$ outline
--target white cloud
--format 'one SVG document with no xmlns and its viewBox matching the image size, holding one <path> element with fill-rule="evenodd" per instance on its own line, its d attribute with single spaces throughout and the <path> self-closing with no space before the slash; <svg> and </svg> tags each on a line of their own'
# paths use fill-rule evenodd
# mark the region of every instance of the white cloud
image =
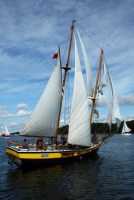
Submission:
<svg viewBox="0 0 134 200">
<path fill-rule="evenodd" d="M 21 110 L 15 115 L 19 117 L 26 116 L 27 116 L 31 114 L 32 113 L 24 110 Z"/>
<path fill-rule="evenodd" d="M 16 107 L 19 109 L 27 109 L 28 107 L 26 104 L 22 103 L 20 105 L 19 103 Z"/>
<path fill-rule="evenodd" d="M 1 112 L 0 117 L 2 119 L 14 118 L 19 117 L 23 117 L 31 115 L 32 112 L 30 110 L 29 112 L 21 109 L 22 110 L 20 110 L 16 113 L 10 113 L 7 111 L 5 111 Z"/>
<path fill-rule="evenodd" d="M 120 98 L 119 101 L 120 104 L 129 105 L 134 105 L 134 94 L 127 94 L 129 95 L 125 95 Z"/>
</svg>

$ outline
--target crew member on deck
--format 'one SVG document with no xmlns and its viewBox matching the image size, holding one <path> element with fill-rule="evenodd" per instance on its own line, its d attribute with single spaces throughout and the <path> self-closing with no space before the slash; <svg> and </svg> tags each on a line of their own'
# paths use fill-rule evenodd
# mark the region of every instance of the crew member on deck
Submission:
<svg viewBox="0 0 134 200">
<path fill-rule="evenodd" d="M 24 139 L 22 145 L 23 150 L 24 149 L 28 149 L 29 147 L 28 140 L 26 139 Z"/>
<path fill-rule="evenodd" d="M 44 149 L 45 145 L 45 144 L 42 137 L 38 139 L 36 143 L 36 148 L 41 150 Z"/>
</svg>

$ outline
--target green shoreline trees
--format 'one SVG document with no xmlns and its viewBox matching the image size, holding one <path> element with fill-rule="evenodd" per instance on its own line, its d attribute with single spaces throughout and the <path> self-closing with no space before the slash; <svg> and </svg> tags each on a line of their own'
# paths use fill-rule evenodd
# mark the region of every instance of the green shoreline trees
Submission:
<svg viewBox="0 0 134 200">
<path fill-rule="evenodd" d="M 103 133 L 109 133 L 110 131 L 109 132 L 109 127 L 107 123 L 93 123 L 91 127 L 92 131 L 92 133 L 97 133 L 98 135 L 98 133 L 102 134 Z M 123 124 L 123 122 L 122 122 L 118 130 L 118 132 L 117 130 L 116 123 L 114 124 L 112 124 L 111 129 L 112 133 L 113 132 L 121 133 L 122 128 Z M 60 127 L 58 131 L 59 134 L 67 134 L 68 132 L 68 128 L 69 128 L 67 124 L 66 126 Z M 131 130 L 132 133 L 134 133 L 134 120 L 130 120 L 132 121 L 128 121 L 126 122 L 128 126 Z M 14 132 L 16 133 L 11 133 L 12 135 L 19 134 L 19 132 Z"/>
</svg>

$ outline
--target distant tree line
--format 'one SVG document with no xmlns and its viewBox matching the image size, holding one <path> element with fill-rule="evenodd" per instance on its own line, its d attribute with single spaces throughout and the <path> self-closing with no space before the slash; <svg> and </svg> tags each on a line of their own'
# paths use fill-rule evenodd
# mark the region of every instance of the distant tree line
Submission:
<svg viewBox="0 0 134 200">
<path fill-rule="evenodd" d="M 128 127 L 130 128 L 132 133 L 134 133 L 134 120 L 130 120 L 132 121 L 128 121 L 126 122 Z M 123 123 L 122 121 L 122 125 L 123 127 Z"/>
<path fill-rule="evenodd" d="M 109 125 L 106 123 L 93 123 L 91 127 L 91 132 L 94 133 L 109 133 L 110 131 Z M 120 133 L 122 132 L 123 124 L 123 120 L 119 128 L 117 130 L 117 124 L 115 123 L 114 122 L 111 126 L 111 132 L 115 132 Z M 132 121 L 127 121 L 126 123 L 129 128 L 130 128 L 132 133 L 134 133 L 134 120 L 130 120 Z"/>
<path fill-rule="evenodd" d="M 110 131 L 109 125 L 106 123 L 92 123 L 91 128 L 91 132 L 94 133 L 98 133 L 96 134 L 101 133 L 99 134 L 105 133 L 109 133 Z M 118 130 L 117 128 L 117 124 L 115 123 L 114 122 L 111 126 L 111 132 L 114 132 L 121 133 L 123 125 L 123 122 L 122 122 Z M 60 127 L 58 131 L 59 134 L 67 134 L 68 132 L 69 127 L 67 124 L 66 126 Z M 130 120 L 132 121 L 128 121 L 126 122 L 128 127 L 130 128 L 132 133 L 134 133 L 134 120 Z"/>
<path fill-rule="evenodd" d="M 101 133 L 99 134 L 105 133 L 109 133 L 110 131 L 109 127 L 107 123 L 92 123 L 91 128 L 91 132 L 94 133 L 98 133 L 96 134 Z M 111 132 L 114 132 L 121 133 L 123 125 L 123 122 L 122 122 L 118 130 L 117 131 L 117 127 L 116 123 L 112 124 L 111 127 Z M 58 128 L 58 134 L 67 134 L 68 132 L 69 127 L 70 126 L 66 125 L 65 126 Z M 128 121 L 126 122 L 128 127 L 130 128 L 132 133 L 134 133 L 134 120 L 130 120 L 132 121 Z M 16 133 L 10 133 L 14 135 L 16 134 L 19 134 L 19 132 L 14 132 Z"/>
</svg>

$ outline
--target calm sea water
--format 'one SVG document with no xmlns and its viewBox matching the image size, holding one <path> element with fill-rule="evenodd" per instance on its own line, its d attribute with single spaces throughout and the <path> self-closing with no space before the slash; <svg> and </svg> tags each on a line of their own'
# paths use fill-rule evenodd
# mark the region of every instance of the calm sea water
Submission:
<svg viewBox="0 0 134 200">
<path fill-rule="evenodd" d="M 15 166 L 8 165 L 8 159 L 5 153 L 6 143 L 5 139 L 0 138 L 0 200 L 37 200 L 35 199 L 43 200 L 134 200 L 134 135 L 127 137 L 128 136 L 114 135 L 108 142 L 103 145 L 98 154 L 99 156 L 91 160 L 80 160 L 80 161 L 64 165 L 60 165 L 48 167 L 32 169 L 22 169 Z"/>
</svg>

